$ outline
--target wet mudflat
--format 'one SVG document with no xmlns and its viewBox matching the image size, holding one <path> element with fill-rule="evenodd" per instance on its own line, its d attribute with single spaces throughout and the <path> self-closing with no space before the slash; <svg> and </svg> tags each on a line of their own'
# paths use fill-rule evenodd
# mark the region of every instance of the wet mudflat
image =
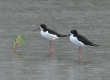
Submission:
<svg viewBox="0 0 110 80">
<path fill-rule="evenodd" d="M 5 0 L 1 0 L 0 3 L 0 79 L 3 80 L 109 80 L 110 78 L 110 30 L 109 32 L 110 26 L 110 1 L 108 0 L 54 0 Z M 45 39 L 40 35 L 40 31 L 32 32 L 34 29 L 38 28 L 41 23 L 45 23 L 48 27 L 59 32 L 63 34 L 68 34 L 73 29 L 77 29 L 80 34 L 82 34 L 92 41 L 101 45 L 98 47 L 91 47 L 87 46 L 83 47 L 84 58 L 82 62 L 78 61 L 77 47 L 74 45 L 69 41 L 69 37 L 65 38 L 61 38 L 57 40 L 54 42 L 55 46 L 55 50 L 54 54 L 50 54 L 49 49 L 49 41 Z M 13 37 L 20 33 L 23 35 L 25 40 L 23 45 L 18 45 L 16 51 L 13 51 L 12 47 L 13 45 Z"/>
</svg>

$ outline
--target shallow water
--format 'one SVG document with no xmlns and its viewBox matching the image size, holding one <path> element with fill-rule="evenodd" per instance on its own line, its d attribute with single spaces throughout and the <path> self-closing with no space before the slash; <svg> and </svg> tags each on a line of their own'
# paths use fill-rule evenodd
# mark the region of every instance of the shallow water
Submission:
<svg viewBox="0 0 110 80">
<path fill-rule="evenodd" d="M 110 78 L 110 54 L 109 56 L 110 50 L 110 33 L 109 29 L 110 23 L 110 1 L 108 0 L 54 0 L 5 0 L 1 0 L 0 3 L 0 57 L 0 79 L 3 80 L 109 80 Z M 83 47 L 84 58 L 83 61 L 78 61 L 77 47 L 74 45 L 69 41 L 69 37 L 65 38 L 61 38 L 57 40 L 54 42 L 55 46 L 55 50 L 54 54 L 50 54 L 49 49 L 49 41 L 45 39 L 40 35 L 40 31 L 32 32 L 34 29 L 38 28 L 41 23 L 45 23 L 48 27 L 59 32 L 63 34 L 68 34 L 73 29 L 77 29 L 79 33 L 83 34 L 84 35 L 89 39 L 94 42 L 100 45 L 99 47 L 91 47 L 87 46 Z M 24 37 L 25 40 L 23 45 L 18 45 L 16 51 L 13 51 L 12 47 L 13 45 L 13 37 L 16 37 L 17 33 L 21 33 Z"/>
</svg>

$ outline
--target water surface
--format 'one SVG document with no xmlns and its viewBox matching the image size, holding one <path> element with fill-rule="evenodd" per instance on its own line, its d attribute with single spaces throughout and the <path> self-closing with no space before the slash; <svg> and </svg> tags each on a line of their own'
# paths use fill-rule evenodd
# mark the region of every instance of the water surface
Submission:
<svg viewBox="0 0 110 80">
<path fill-rule="evenodd" d="M 0 79 L 3 80 L 109 80 L 110 78 L 110 54 L 109 56 L 110 50 L 110 33 L 109 29 L 110 23 L 110 1 L 108 0 L 54 0 L 5 0 L 1 0 L 0 3 L 0 57 Z M 32 32 L 34 29 L 38 28 L 41 23 L 45 23 L 48 27 L 54 30 L 63 34 L 68 34 L 73 29 L 77 29 L 79 33 L 83 34 L 84 35 L 89 39 L 94 42 L 100 45 L 99 47 L 89 47 L 87 46 L 83 48 L 84 58 L 82 62 L 78 61 L 77 47 L 74 45 L 69 41 L 69 37 L 65 38 L 61 38 L 57 40 L 54 42 L 55 46 L 55 51 L 53 55 L 52 56 L 49 52 L 49 41 L 45 39 L 40 35 L 40 31 Z M 23 45 L 18 45 L 17 48 L 16 52 L 12 50 L 13 42 L 13 37 L 16 37 L 17 33 L 21 33 L 24 37 L 25 41 Z"/>
</svg>

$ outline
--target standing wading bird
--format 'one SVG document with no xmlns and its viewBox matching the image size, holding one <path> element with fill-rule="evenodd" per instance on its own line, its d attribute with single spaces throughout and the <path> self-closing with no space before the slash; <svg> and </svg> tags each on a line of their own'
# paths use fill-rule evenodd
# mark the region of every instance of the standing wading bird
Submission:
<svg viewBox="0 0 110 80">
<path fill-rule="evenodd" d="M 67 37 L 69 35 L 63 35 L 52 30 L 47 28 L 48 27 L 44 24 L 42 24 L 39 26 L 41 27 L 33 31 L 35 31 L 40 29 L 41 30 L 41 34 L 43 37 L 48 39 L 50 43 L 50 52 L 53 53 L 54 51 L 54 45 L 53 41 L 59 38 L 60 37 Z"/>
<path fill-rule="evenodd" d="M 72 30 L 70 36 L 70 41 L 74 44 L 78 46 L 78 53 L 79 59 L 83 59 L 82 47 L 85 45 L 94 46 L 95 47 L 100 46 L 88 40 L 87 38 L 80 34 L 78 34 L 77 30 Z"/>
</svg>

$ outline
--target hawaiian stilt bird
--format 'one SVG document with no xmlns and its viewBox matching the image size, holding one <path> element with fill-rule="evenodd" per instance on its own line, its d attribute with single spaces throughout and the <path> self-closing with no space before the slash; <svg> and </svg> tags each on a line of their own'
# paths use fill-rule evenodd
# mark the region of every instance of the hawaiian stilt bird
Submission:
<svg viewBox="0 0 110 80">
<path fill-rule="evenodd" d="M 53 53 L 54 51 L 54 45 L 53 41 L 59 38 L 60 37 L 67 37 L 69 35 L 63 35 L 52 30 L 47 28 L 48 27 L 44 24 L 42 24 L 39 26 L 41 27 L 33 31 L 35 31 L 40 29 L 41 30 L 41 34 L 43 37 L 48 39 L 50 43 L 50 52 Z"/>
<path fill-rule="evenodd" d="M 85 45 L 94 46 L 95 47 L 100 46 L 92 42 L 82 35 L 80 34 L 78 34 L 77 30 L 72 30 L 70 36 L 70 41 L 74 44 L 78 46 L 78 53 L 79 59 L 82 59 L 83 58 L 82 47 Z"/>
</svg>

